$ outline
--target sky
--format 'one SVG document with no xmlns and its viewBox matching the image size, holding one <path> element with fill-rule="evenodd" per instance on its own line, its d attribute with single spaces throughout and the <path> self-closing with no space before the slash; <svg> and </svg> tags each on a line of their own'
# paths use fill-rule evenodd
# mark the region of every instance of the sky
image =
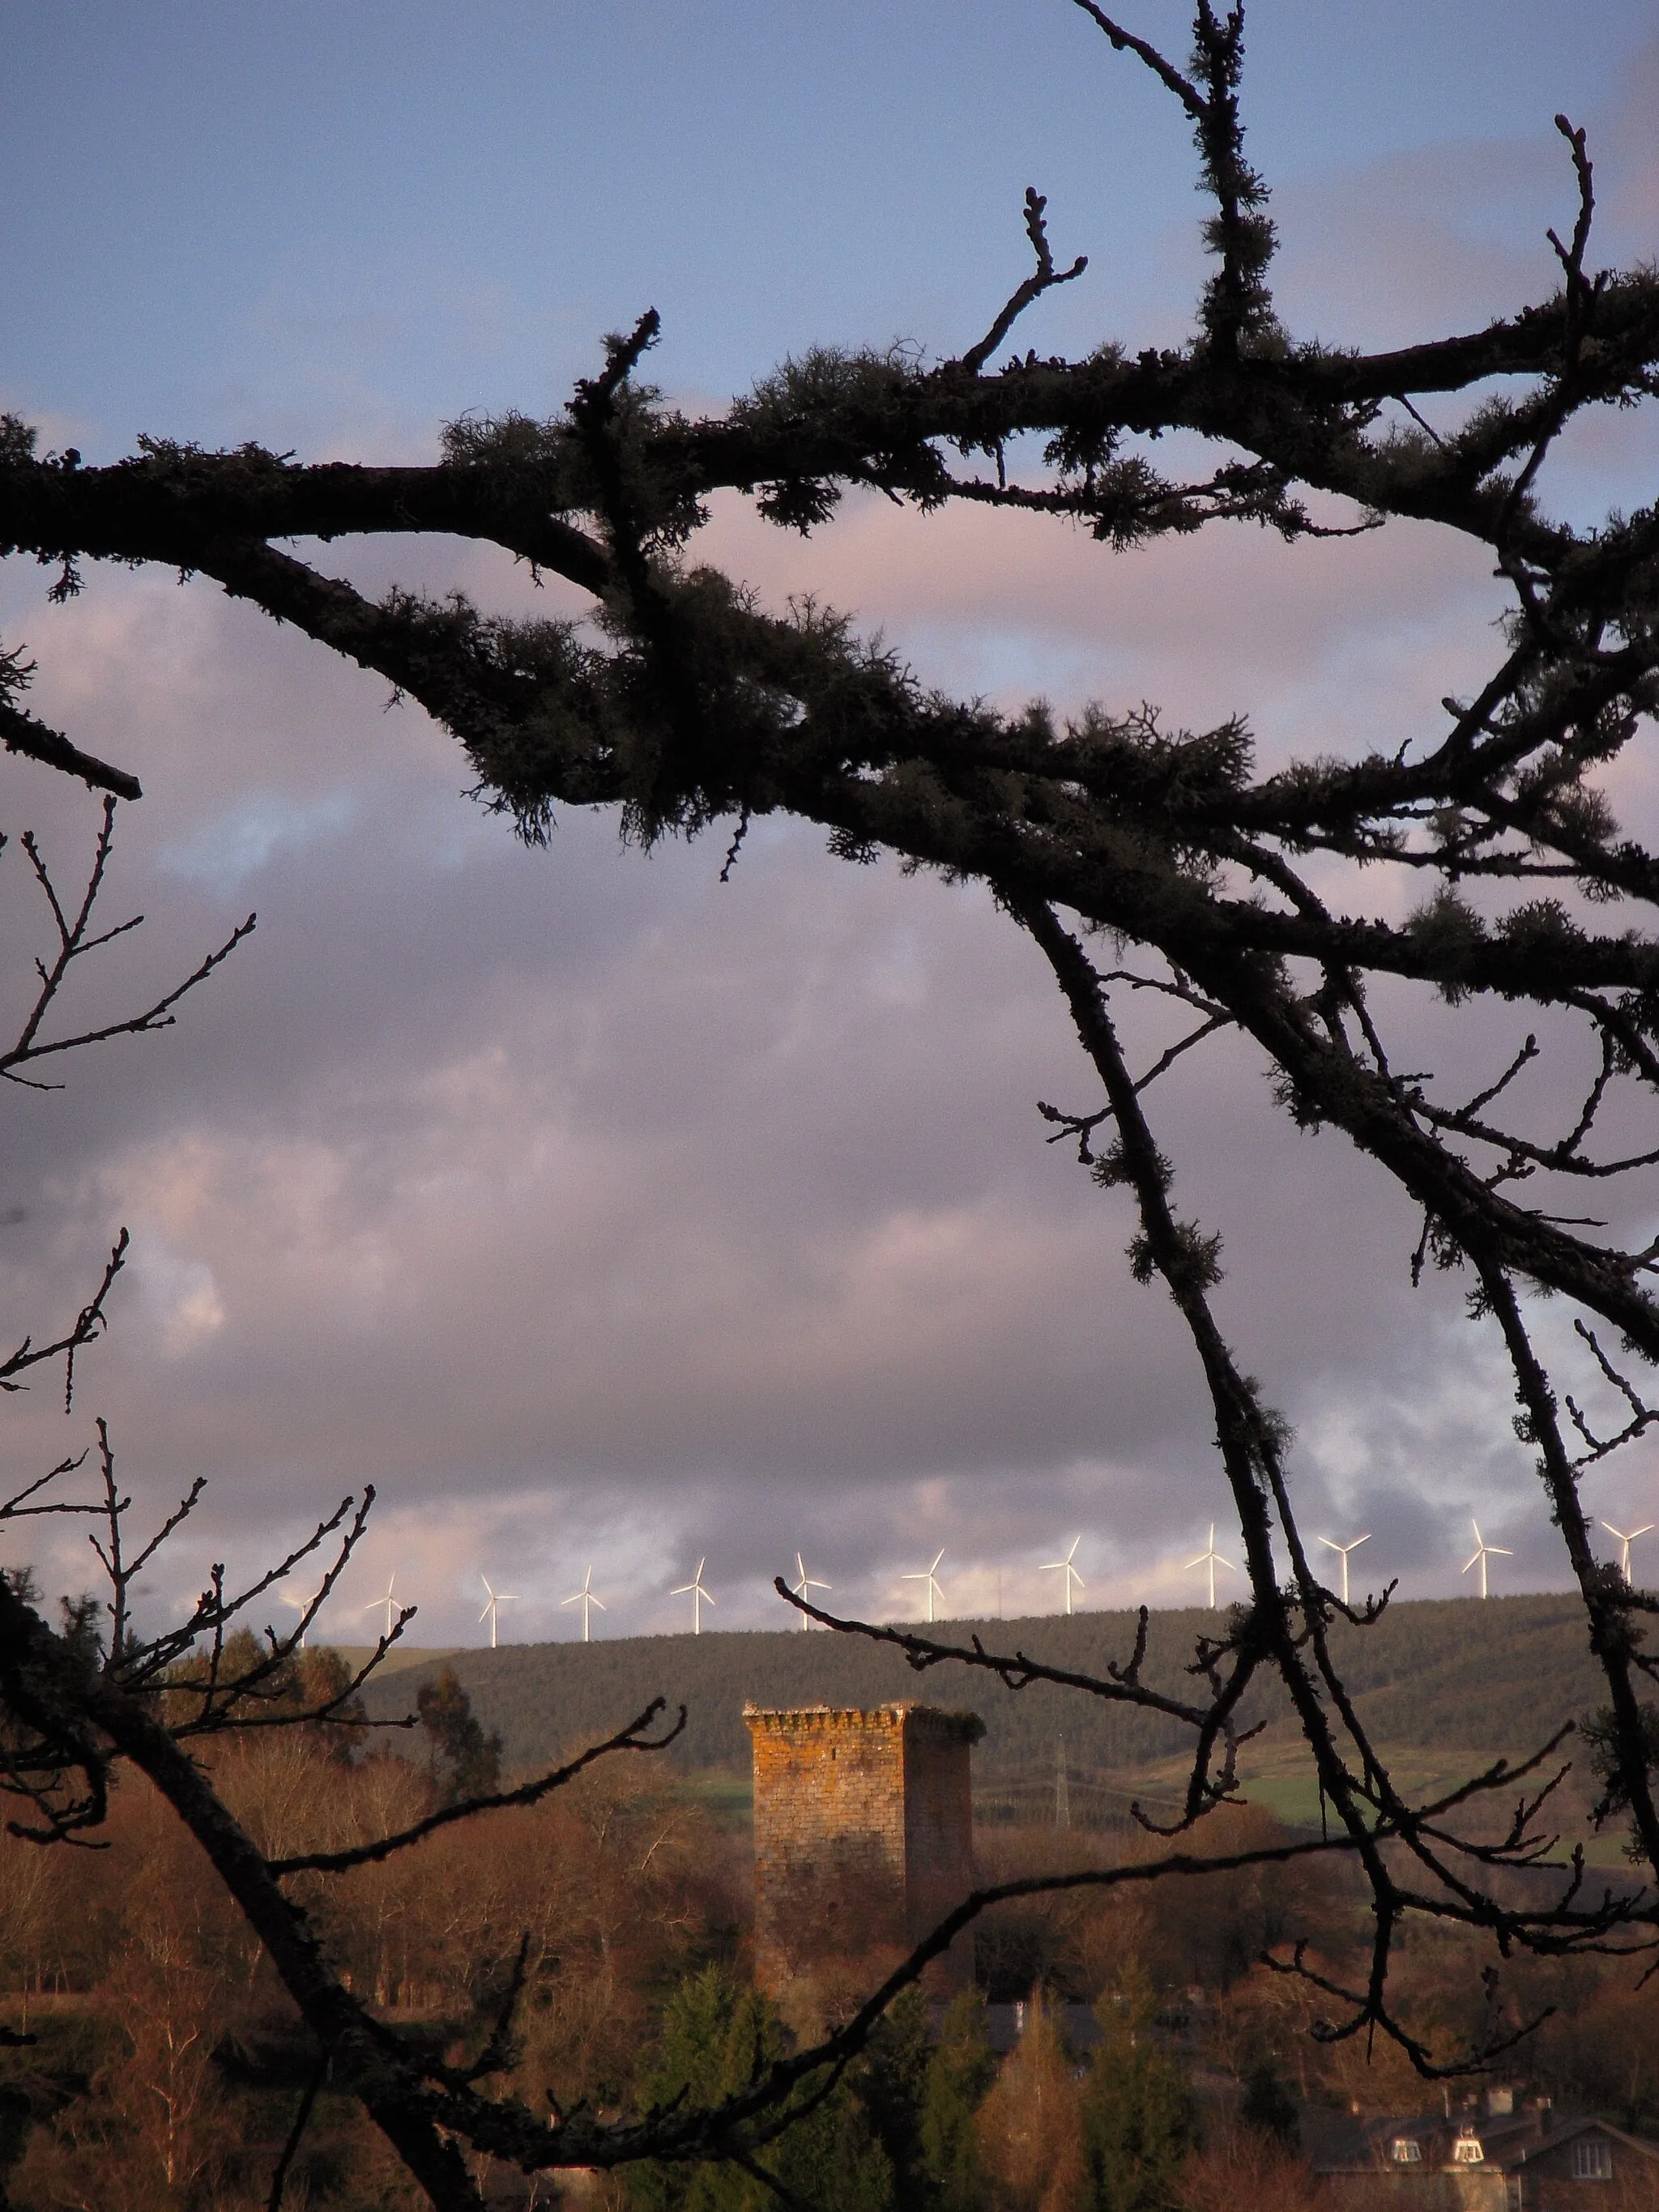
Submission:
<svg viewBox="0 0 1659 2212">
<path fill-rule="evenodd" d="M 467 798 L 457 748 L 416 708 L 197 580 L 94 568 L 79 600 L 50 607 L 40 569 L 0 569 L 0 638 L 37 659 L 36 710 L 145 784 L 118 820 L 109 914 L 145 913 L 68 1012 L 126 1010 L 257 908 L 258 933 L 167 1033 L 78 1056 L 61 1091 L 0 1100 L 0 1323 L 16 1338 L 76 1310 L 118 1225 L 135 1246 L 70 1416 L 46 1381 L 7 1405 L 6 1471 L 24 1480 L 109 1423 L 136 1514 L 161 1511 L 199 1474 L 211 1487 L 144 1591 L 157 1622 L 175 1615 L 215 1559 L 247 1572 L 367 1480 L 380 1498 L 370 1534 L 324 1625 L 356 1641 L 393 1572 L 421 1643 L 481 1641 L 482 1575 L 513 1594 L 504 1637 L 569 1637 L 590 1561 L 604 1635 L 684 1628 L 699 1556 L 720 1628 L 781 1625 L 769 1580 L 800 1552 L 848 1608 L 902 1615 L 934 1551 L 951 1610 L 1041 1610 L 1074 1535 L 1086 1605 L 1192 1601 L 1209 1525 L 1236 1559 L 1236 1530 L 1189 1354 L 1165 1299 L 1127 1279 L 1127 1217 L 1047 1134 L 1036 1101 L 1090 1108 L 1096 1094 L 1037 958 L 975 890 L 838 863 L 799 825 L 760 824 L 723 886 L 723 841 L 627 852 L 611 818 L 567 814 L 540 853 Z M 100 463 L 149 434 L 369 460 L 432 459 L 442 423 L 468 411 L 556 412 L 608 330 L 662 312 L 653 374 L 682 404 L 711 409 L 812 342 L 962 349 L 1025 273 L 1020 195 L 1045 191 L 1055 252 L 1091 268 L 1022 326 L 1042 350 L 1178 342 L 1202 271 L 1191 144 L 1169 99 L 1063 0 L 860 5 L 295 3 L 270 11 L 158 3 L 5 9 L 0 402 Z M 1000 701 L 1158 702 L 1176 724 L 1247 713 L 1265 758 L 1401 741 L 1486 665 L 1500 602 L 1480 561 L 1421 526 L 1301 550 L 1232 528 L 1127 557 L 1021 517 L 915 516 L 857 499 L 805 544 L 719 501 L 702 547 L 774 604 L 812 589 L 883 634 L 929 682 Z M 1243 107 L 1282 233 L 1278 297 L 1296 334 L 1369 347 L 1472 327 L 1551 284 L 1546 228 L 1574 211 L 1557 109 L 1589 127 L 1604 260 L 1650 258 L 1659 239 L 1659 38 L 1645 3 L 1261 2 L 1251 14 Z M 1226 1239 L 1222 1319 L 1297 1432 L 1293 1478 L 1310 1533 L 1372 1534 L 1353 1573 L 1421 1596 L 1455 1591 L 1478 1516 L 1501 1589 L 1563 1580 L 1495 1353 L 1448 1282 L 1409 1289 L 1410 1210 L 1336 1138 L 1291 1134 L 1249 1054 L 1226 1047 L 1164 1085 L 1160 1127 L 1185 1206 Z M 15 838 L 31 826 L 66 881 L 90 848 L 96 806 L 29 763 L 0 761 L 0 1010 L 22 1006 L 45 917 Z M 311 549 L 334 574 L 465 591 L 503 610 L 576 608 L 487 550 L 442 541 Z M 1576 439 L 1551 489 L 1576 514 L 1651 498 L 1659 441 L 1638 417 Z M 1412 1012 L 1428 1066 L 1495 1072 L 1514 1044 L 1505 1025 Z M 88 1579 L 82 1531 L 46 1522 L 0 1545 L 66 1589 Z M 1623 1528 L 1659 1506 L 1659 1467 L 1637 1455 L 1589 1498 Z M 1164 0 L 1124 0 L 1133 26 L 1184 52 L 1184 15 Z"/>
</svg>

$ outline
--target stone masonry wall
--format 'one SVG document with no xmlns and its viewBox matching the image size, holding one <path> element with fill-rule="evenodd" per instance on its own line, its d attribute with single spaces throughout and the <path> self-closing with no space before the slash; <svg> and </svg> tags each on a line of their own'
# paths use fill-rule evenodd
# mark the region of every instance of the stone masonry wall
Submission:
<svg viewBox="0 0 1659 2212">
<path fill-rule="evenodd" d="M 971 1803 L 968 1751 L 982 1728 L 975 1717 L 898 1704 L 858 1712 L 809 1707 L 789 1711 L 744 1711 L 754 1750 L 757 1981 L 775 1996 L 807 1979 L 827 1988 L 872 1978 L 904 1953 L 971 1885 Z M 939 1986 L 959 1987 L 971 1974 L 970 1949 L 932 1976 Z"/>
<path fill-rule="evenodd" d="M 914 1946 L 974 1887 L 971 1784 L 969 1750 L 972 1739 L 960 1726 L 967 1716 L 939 1714 L 915 1708 L 908 1714 L 905 1735 L 905 1825 L 907 1940 Z"/>
</svg>

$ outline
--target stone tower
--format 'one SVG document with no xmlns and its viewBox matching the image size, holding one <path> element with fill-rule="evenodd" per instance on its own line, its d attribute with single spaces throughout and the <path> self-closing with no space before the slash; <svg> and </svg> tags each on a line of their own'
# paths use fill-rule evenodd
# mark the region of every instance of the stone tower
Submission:
<svg viewBox="0 0 1659 2212">
<path fill-rule="evenodd" d="M 866 1711 L 834 1711 L 823 1706 L 778 1711 L 744 1708 L 753 1746 L 757 1982 L 775 1997 L 809 1982 L 831 2003 L 842 1989 L 865 1989 L 901 1958 L 973 1887 L 970 1747 L 985 1731 L 977 1716 L 901 1702 Z M 927 1985 L 943 1994 L 966 1987 L 972 1978 L 972 1939 L 965 1936 L 928 1969 Z"/>
</svg>

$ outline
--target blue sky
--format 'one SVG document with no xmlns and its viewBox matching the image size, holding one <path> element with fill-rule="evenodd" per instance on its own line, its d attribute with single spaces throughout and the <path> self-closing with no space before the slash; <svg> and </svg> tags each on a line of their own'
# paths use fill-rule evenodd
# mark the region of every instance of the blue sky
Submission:
<svg viewBox="0 0 1659 2212">
<path fill-rule="evenodd" d="M 6 313 L 0 379 L 31 405 L 82 422 L 88 451 L 123 451 L 139 428 L 216 440 L 270 435 L 273 411 L 324 441 L 350 420 L 353 396 L 410 441 L 467 406 L 556 405 L 602 330 L 656 303 L 668 325 L 662 370 L 676 388 L 715 394 L 738 387 L 787 349 L 821 338 L 963 343 L 1022 259 L 1019 198 L 1028 182 L 1049 193 L 1056 239 L 1095 256 L 1094 280 L 1048 310 L 1054 342 L 1074 343 L 1107 316 L 1184 313 L 1167 261 L 1189 255 L 1194 211 L 1188 137 L 1164 93 L 1064 1 L 915 0 L 911 5 L 558 4 L 187 6 L 9 9 L 1 168 L 13 217 L 0 250 Z M 1281 187 L 1438 142 L 1500 147 L 1607 102 L 1653 24 L 1638 3 L 1281 4 L 1252 11 L 1248 104 L 1253 152 Z M 1184 10 L 1152 0 L 1136 19 L 1182 53 Z"/>
<path fill-rule="evenodd" d="M 76 1298 L 100 1245 L 126 1220 L 138 1254 L 85 1386 L 146 1501 L 208 1474 L 213 1515 L 150 1593 L 165 1610 L 216 1557 L 251 1564 L 343 1488 L 374 1480 L 383 1504 L 342 1635 L 395 1565 L 433 1642 L 476 1636 L 481 1571 L 522 1594 L 507 1633 L 570 1634 L 560 1602 L 592 1558 L 608 1633 L 681 1624 L 668 1593 L 706 1553 L 724 1627 L 770 1620 L 765 1579 L 804 1547 L 848 1602 L 891 1613 L 939 1543 L 957 1604 L 1052 1602 L 1036 1571 L 1079 1532 L 1088 1603 L 1190 1595 L 1179 1565 L 1228 1514 L 1187 1354 L 1163 1304 L 1124 1279 L 1125 1223 L 1043 1136 L 1034 1099 L 1090 1096 L 1059 1009 L 1030 956 L 974 894 L 833 864 L 802 830 L 768 824 L 726 888 L 713 847 L 623 856 L 608 821 L 568 819 L 541 855 L 463 799 L 455 749 L 415 710 L 198 583 L 97 570 L 73 606 L 47 608 L 38 568 L 0 573 L 0 636 L 39 658 L 40 711 L 143 775 L 148 796 L 123 818 L 113 896 L 152 918 L 96 993 L 114 1005 L 258 906 L 259 934 L 173 1033 L 81 1062 L 62 1097 L 8 1099 L 0 1303 L 27 1328 Z M 607 330 L 654 303 L 665 317 L 655 373 L 687 404 L 712 405 L 813 340 L 962 346 L 1025 271 L 1020 194 L 1045 190 L 1056 249 L 1091 266 L 1028 325 L 1043 348 L 1170 341 L 1187 329 L 1201 259 L 1184 120 L 1065 0 L 874 6 L 377 6 L 10 9 L 0 149 L 10 222 L 0 241 L 0 400 L 100 460 L 146 432 L 369 459 L 429 457 L 441 421 L 469 409 L 553 412 Z M 1312 550 L 1233 530 L 1126 560 L 1017 517 L 914 518 L 856 499 L 807 546 L 719 501 L 704 548 L 769 599 L 822 591 L 956 690 L 1249 714 L 1267 752 L 1401 741 L 1486 664 L 1498 602 L 1483 563 L 1420 528 Z M 1645 5 L 1344 5 L 1254 10 L 1244 106 L 1284 234 L 1279 297 L 1295 330 L 1370 344 L 1468 327 L 1550 286 L 1544 225 L 1571 219 L 1558 106 L 1591 127 L 1608 258 L 1651 255 L 1659 235 L 1659 39 Z M 1194 1208 L 1228 1238 L 1227 1325 L 1299 1431 L 1296 1478 L 1316 1528 L 1377 1532 L 1357 1561 L 1420 1594 L 1455 1589 L 1472 1510 L 1518 1584 L 1559 1578 L 1491 1346 L 1462 1323 L 1455 1286 L 1406 1287 L 1415 1223 L 1336 1143 L 1288 1136 L 1253 1065 L 1226 1057 L 1168 1086 L 1165 1133 Z M 325 565 L 527 606 L 527 580 L 477 547 L 328 548 Z M 1577 441 L 1554 487 L 1579 507 L 1650 496 L 1659 446 L 1638 418 Z M 0 818 L 75 865 L 89 811 L 39 769 L 9 762 Z M 1509 1053 L 1505 1030 L 1413 1015 L 1443 1071 Z M 10 1411 L 13 1464 L 62 1453 L 64 1421 L 43 1392 Z M 20 953 L 39 932 L 14 849 L 0 865 L 0 915 Z M 1642 1463 L 1594 1501 L 1624 1527 L 1659 1499 Z M 1130 20 L 1182 52 L 1182 11 L 1144 0 Z M 47 1563 L 78 1580 L 77 1539 Z"/>
</svg>

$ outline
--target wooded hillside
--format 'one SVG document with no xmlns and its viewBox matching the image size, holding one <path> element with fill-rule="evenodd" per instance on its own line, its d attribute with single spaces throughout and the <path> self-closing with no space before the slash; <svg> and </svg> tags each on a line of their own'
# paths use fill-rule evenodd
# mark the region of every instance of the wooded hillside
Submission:
<svg viewBox="0 0 1659 2212">
<path fill-rule="evenodd" d="M 532 1765 L 606 1734 L 659 1693 L 689 1706 L 687 1730 L 671 1755 L 682 1771 L 747 1771 L 750 1747 L 741 1717 L 744 1703 L 869 1705 L 904 1697 L 979 1711 L 988 1727 L 976 1761 L 981 1777 L 1052 1771 L 1062 1729 L 1069 1758 L 1087 1769 L 1142 1768 L 1184 1748 L 1183 1733 L 1152 1715 L 1112 1709 L 1041 1684 L 1012 1693 L 986 1674 L 945 1667 L 918 1676 L 895 1654 L 856 1638 L 784 1631 L 525 1644 L 449 1655 L 483 1725 L 501 1733 L 508 1765 Z M 1363 1632 L 1335 1623 L 1332 1638 L 1376 1741 L 1462 1755 L 1518 1754 L 1598 1703 L 1598 1675 L 1589 1656 L 1582 1607 L 1565 1594 L 1399 1603 Z M 994 1650 L 1024 1650 L 1050 1662 L 1097 1673 L 1133 1649 L 1134 1617 L 1103 1612 L 1013 1620 L 942 1623 L 935 1632 L 953 1641 L 980 1633 Z M 1146 1680 L 1179 1687 L 1197 1636 L 1219 1629 L 1219 1617 L 1186 1608 L 1152 1615 Z M 435 1653 L 425 1667 L 373 1685 L 368 1702 L 377 1717 L 411 1710 L 417 1683 L 441 1662 Z M 1251 1716 L 1271 1719 L 1258 1750 L 1270 1759 L 1282 1727 L 1264 1698 Z"/>
</svg>

